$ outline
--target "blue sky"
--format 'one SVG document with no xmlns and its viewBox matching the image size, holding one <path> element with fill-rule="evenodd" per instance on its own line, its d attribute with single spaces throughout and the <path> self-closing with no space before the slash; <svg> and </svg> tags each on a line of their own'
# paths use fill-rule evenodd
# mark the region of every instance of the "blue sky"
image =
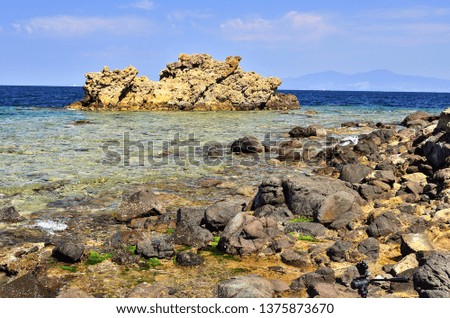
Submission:
<svg viewBox="0 0 450 318">
<path fill-rule="evenodd" d="M 450 2 L 446 1 L 417 1 L 413 0 L 365 1 L 332 0 L 278 1 L 255 0 L 245 1 L 210 1 L 90 0 L 62 1 L 58 0 L 22 1 L 3 1 L 0 12 L 0 85 L 12 84 L 35 85 L 83 85 L 85 72 L 98 71 L 105 65 L 118 69 L 134 64 L 142 74 L 156 80 L 160 71 L 168 63 L 176 60 L 179 53 L 208 53 L 218 60 L 230 55 L 243 56 L 242 67 L 248 71 L 255 71 L 267 76 L 290 77 L 331 70 L 346 73 L 362 72 L 377 69 L 386 69 L 397 73 L 450 79 Z"/>
</svg>

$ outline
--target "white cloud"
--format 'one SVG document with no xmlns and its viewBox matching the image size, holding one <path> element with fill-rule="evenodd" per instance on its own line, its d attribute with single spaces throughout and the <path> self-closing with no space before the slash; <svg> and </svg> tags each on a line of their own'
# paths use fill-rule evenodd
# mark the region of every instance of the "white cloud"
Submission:
<svg viewBox="0 0 450 318">
<path fill-rule="evenodd" d="M 168 19 L 172 21 L 182 21 L 187 19 L 194 20 L 203 20 L 211 18 L 214 16 L 211 10 L 206 9 L 204 10 L 183 10 L 173 11 L 167 15 Z"/>
<path fill-rule="evenodd" d="M 31 35 L 32 34 L 46 35 L 62 37 L 84 36 L 92 33 L 103 32 L 117 35 L 138 34 L 147 32 L 150 27 L 150 21 L 141 18 L 131 17 L 83 17 L 79 16 L 59 15 L 61 16 L 36 17 L 26 21 L 19 22 L 12 24 L 13 28 L 18 32 L 25 32 Z"/>
<path fill-rule="evenodd" d="M 121 6 L 121 8 L 132 8 L 144 10 L 152 10 L 155 6 L 153 2 L 148 0 L 138 0 L 140 1 L 133 2 L 127 5 Z"/>
<path fill-rule="evenodd" d="M 316 41 L 327 35 L 335 32 L 336 28 L 326 21 L 325 17 L 320 14 L 291 11 L 277 19 L 269 20 L 258 17 L 249 19 L 236 18 L 224 22 L 220 25 L 226 36 L 234 40 L 241 41 L 265 41 L 269 42 L 278 41 Z"/>
</svg>

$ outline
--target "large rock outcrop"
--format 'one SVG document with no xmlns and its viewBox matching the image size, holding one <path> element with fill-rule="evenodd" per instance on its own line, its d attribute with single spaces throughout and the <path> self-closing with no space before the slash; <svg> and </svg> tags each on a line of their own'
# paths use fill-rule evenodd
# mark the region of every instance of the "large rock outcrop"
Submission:
<svg viewBox="0 0 450 318">
<path fill-rule="evenodd" d="M 144 76 L 137 77 L 138 72 L 136 68 L 130 66 L 122 70 L 110 70 L 107 66 L 100 72 L 86 74 L 85 93 L 84 99 L 67 106 L 70 108 L 88 110 L 246 110 L 269 109 L 294 109 L 299 108 L 299 103 L 295 95 L 288 95 L 275 92 L 281 83 L 280 79 L 273 77 L 265 78 L 253 72 L 244 72 L 239 65 L 241 57 L 228 56 L 225 61 L 217 61 L 207 54 L 180 54 L 177 62 L 167 64 L 166 68 L 160 72 L 160 79 L 157 83 Z"/>
</svg>

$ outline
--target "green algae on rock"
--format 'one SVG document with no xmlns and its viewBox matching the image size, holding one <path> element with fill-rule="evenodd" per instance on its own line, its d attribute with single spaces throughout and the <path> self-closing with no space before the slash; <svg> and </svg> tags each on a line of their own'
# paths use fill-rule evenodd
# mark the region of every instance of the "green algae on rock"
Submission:
<svg viewBox="0 0 450 318">
<path fill-rule="evenodd" d="M 225 61 L 216 61 L 208 54 L 180 54 L 177 62 L 167 64 L 166 68 L 160 72 L 160 80 L 157 82 L 149 80 L 146 76 L 137 77 L 138 70 L 132 66 L 119 70 L 110 71 L 107 66 L 100 72 L 86 74 L 85 97 L 81 101 L 70 104 L 69 108 L 83 110 L 228 110 L 254 110 L 269 109 L 276 110 L 299 109 L 299 102 L 295 95 L 289 94 L 275 93 L 282 81 L 278 78 L 272 77 L 265 78 L 254 72 L 244 72 L 239 65 L 241 57 L 237 56 L 228 56 Z"/>
</svg>

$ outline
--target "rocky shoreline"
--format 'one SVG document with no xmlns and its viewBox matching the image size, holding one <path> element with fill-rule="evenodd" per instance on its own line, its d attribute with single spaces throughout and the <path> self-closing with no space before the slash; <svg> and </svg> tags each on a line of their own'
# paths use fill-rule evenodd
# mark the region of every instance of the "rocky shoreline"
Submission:
<svg viewBox="0 0 450 318">
<path fill-rule="evenodd" d="M 27 222 L 38 215 L 22 216 L 13 206 L 0 208 L 0 222 L 6 227 L 2 230 L 3 245 L 0 249 L 0 297 L 358 297 L 356 291 L 351 288 L 351 281 L 359 275 L 355 265 L 365 259 L 373 276 L 410 278 L 409 283 L 384 283 L 369 285 L 369 297 L 450 297 L 450 125 L 450 108 L 435 116 L 420 112 L 409 115 L 399 126 L 377 123 L 342 123 L 343 128 L 370 129 L 353 143 L 328 136 L 329 130 L 319 126 L 286 128 L 289 137 L 275 145 L 267 144 L 251 136 L 244 136 L 233 143 L 229 151 L 243 158 L 278 153 L 277 162 L 314 168 L 313 173 L 289 173 L 274 166 L 270 175 L 259 184 L 258 188 L 248 187 L 239 167 L 227 173 L 235 173 L 237 185 L 210 178 L 198 179 L 198 191 L 217 199 L 211 204 L 196 203 L 195 191 L 190 204 L 176 197 L 183 190 L 175 188 L 169 195 L 158 185 L 146 184 L 115 200 L 118 206 L 114 214 L 72 210 L 65 211 L 68 224 L 54 232 L 29 227 Z M 207 155 L 213 157 L 224 149 L 212 149 Z"/>
<path fill-rule="evenodd" d="M 169 63 L 159 74 L 160 80 L 157 82 L 150 80 L 145 76 L 137 77 L 138 71 L 135 67 L 130 66 L 122 70 L 110 70 L 107 66 L 99 73 L 86 73 L 85 94 L 83 100 L 71 104 L 67 108 L 81 110 L 106 110 L 110 111 L 131 110 L 194 110 L 198 111 L 215 110 L 279 110 L 298 109 L 300 105 L 295 95 L 275 92 L 282 82 L 279 78 L 271 77 L 265 78 L 253 72 L 244 72 L 239 65 L 241 57 L 237 56 L 228 56 L 225 61 L 217 61 L 207 54 L 180 54 L 177 62 Z"/>
</svg>

